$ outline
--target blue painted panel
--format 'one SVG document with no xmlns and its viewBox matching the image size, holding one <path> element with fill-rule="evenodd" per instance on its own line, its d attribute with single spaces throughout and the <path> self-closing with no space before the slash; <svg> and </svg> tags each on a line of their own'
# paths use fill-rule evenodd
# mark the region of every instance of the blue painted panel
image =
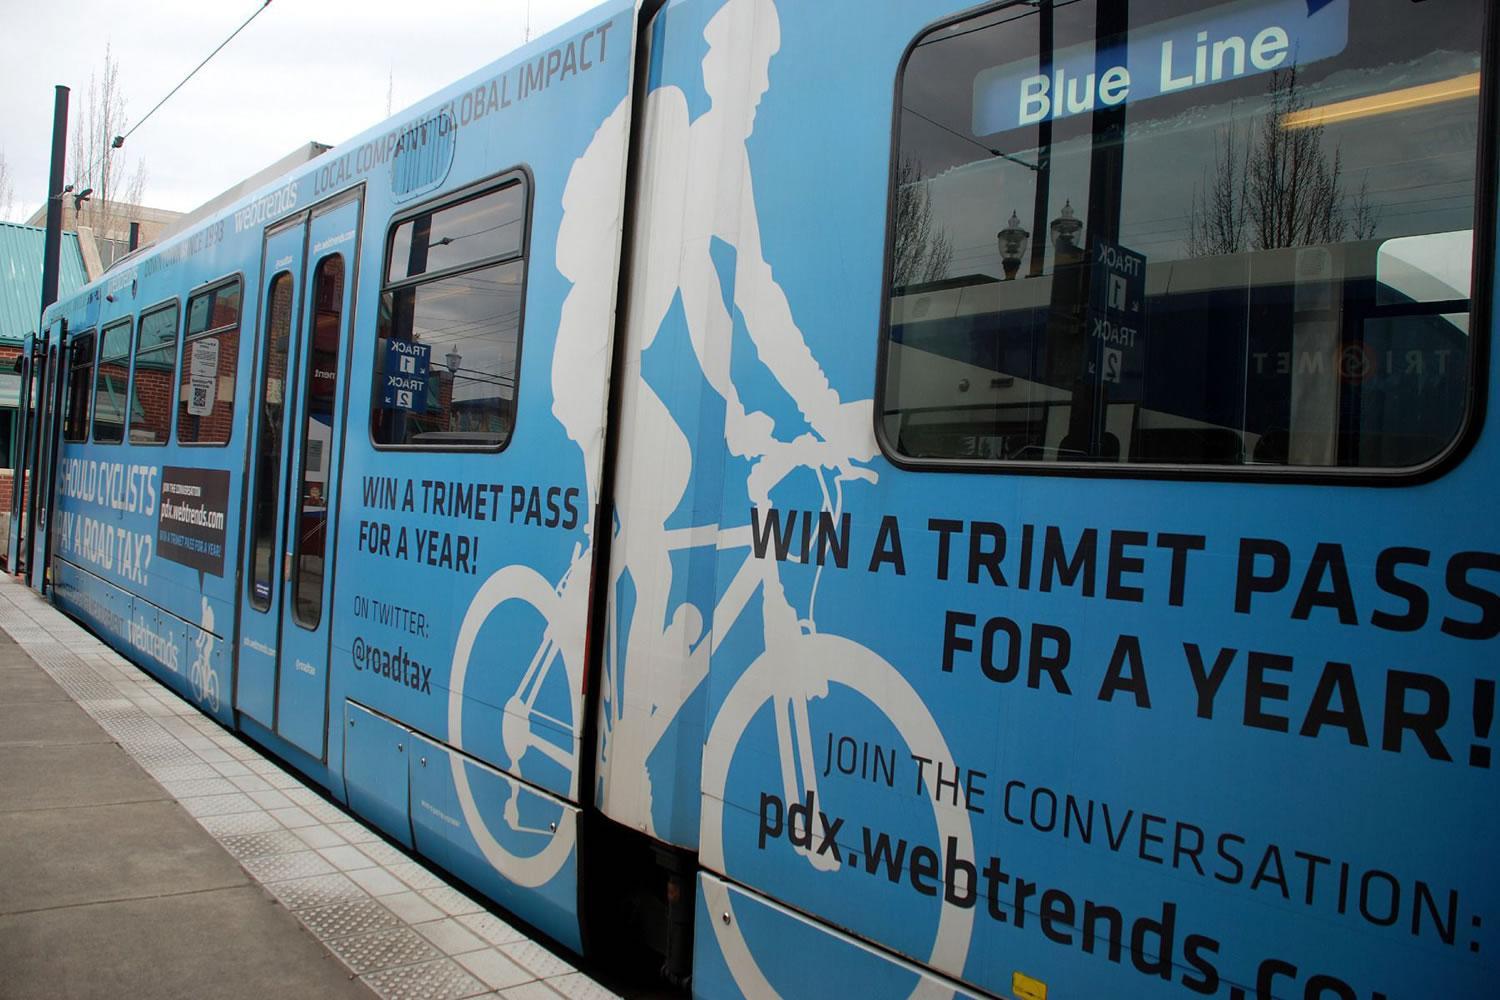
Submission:
<svg viewBox="0 0 1500 1000">
<path fill-rule="evenodd" d="M 353 703 L 346 703 L 343 722 L 344 778 L 348 803 L 352 810 L 407 847 L 412 847 L 412 829 L 409 817 L 409 784 L 407 759 L 412 747 L 413 737 L 410 731 Z"/>
<path fill-rule="evenodd" d="M 581 950 L 577 892 L 577 860 L 578 810 L 571 805 L 422 737 L 415 737 L 415 755 L 411 760 L 412 821 L 418 851 L 570 948 Z"/>
<path fill-rule="evenodd" d="M 634 14 L 631 4 L 613 1 L 440 94 L 410 119 L 421 122 L 445 107 L 457 126 L 448 169 L 433 199 L 502 179 L 528 195 L 518 366 L 499 363 L 508 317 L 440 321 L 422 335 L 431 350 L 428 389 L 443 386 L 515 402 L 514 428 L 501 452 L 374 447 L 369 414 L 381 406 L 387 351 L 379 342 L 377 308 L 368 293 L 381 285 L 392 210 L 390 187 L 372 167 L 365 195 L 368 218 L 359 278 L 363 294 L 348 364 L 349 425 L 343 442 L 343 499 L 338 526 L 337 589 L 330 606 L 332 698 L 349 697 L 558 797 L 577 801 L 591 545 L 601 468 L 613 313 L 622 231 Z M 361 151 L 323 166 L 316 178 L 371 164 Z M 402 130 L 380 129 L 354 140 L 360 151 L 396 141 Z M 402 188 L 400 212 L 418 210 L 428 196 L 407 198 Z M 462 371 L 492 375 L 457 380 Z M 444 366 L 451 351 L 458 372 Z"/>
<path fill-rule="evenodd" d="M 963 473 L 898 468 L 881 454 L 873 433 L 892 155 L 892 85 L 912 41 L 960 4 L 883 1 L 858 5 L 689 0 L 668 5 L 661 34 L 682 46 L 657 62 L 647 112 L 659 111 L 660 173 L 643 179 L 661 214 L 643 213 L 653 257 L 630 301 L 659 303 L 640 332 L 639 399 L 667 410 L 619 469 L 627 488 L 637 463 L 657 463 L 621 506 L 618 580 L 631 582 L 627 644 L 624 696 L 656 713 L 691 709 L 697 637 L 709 635 L 699 845 L 703 864 L 727 879 L 989 992 L 1006 994 L 1018 970 L 1065 996 L 1225 995 L 1264 976 L 1279 995 L 1486 995 L 1500 969 L 1492 916 L 1500 894 L 1500 866 L 1483 833 L 1500 823 L 1491 753 L 1496 619 L 1473 629 L 1497 603 L 1500 536 L 1482 509 L 1495 490 L 1500 445 L 1486 433 L 1463 463 L 1430 483 L 1393 488 Z M 651 559 L 660 526 L 717 529 L 713 617 L 700 630 L 692 618 L 705 605 L 690 559 Z M 695 773 L 672 748 L 647 762 L 630 802 L 669 800 Z M 802 548 L 822 513 L 849 516 L 847 566 Z M 798 964 L 775 933 L 747 944 L 762 972 Z M 693 436 L 715 423 L 749 461 L 719 460 Z M 660 651 L 687 664 L 665 681 L 657 654 L 631 661 L 632 647 L 663 635 Z M 1005 11 L 1023 55 L 1038 8 L 1019 4 Z M 699 155 L 719 166 L 666 184 L 672 165 Z M 1349 45 L 1369 45 L 1380 28 L 1351 14 Z M 1249 3 L 1233 9 L 1290 17 L 1299 5 Z M 703 512 L 693 491 L 718 481 L 721 503 Z M 697 368 L 716 385 L 700 391 L 675 368 Z M 735 417 L 766 438 L 736 446 Z M 1339 18 L 1348 7 L 1306 4 L 1301 10 Z M 829 73 L 832 39 L 840 52 L 859 52 Z M 1011 209 L 997 204 L 985 247 Z"/>
<path fill-rule="evenodd" d="M 102 578 L 65 561 L 57 561 L 53 570 L 57 603 L 85 622 L 130 659 L 225 726 L 232 725 L 233 713 L 227 697 L 227 660 L 222 639 L 199 626 L 186 622 Z M 211 612 L 206 622 L 212 627 Z"/>
<path fill-rule="evenodd" d="M 268 645 L 247 627 L 240 640 L 236 681 L 236 706 L 239 711 L 269 727 L 274 717 L 275 704 L 276 646 Z"/>
</svg>

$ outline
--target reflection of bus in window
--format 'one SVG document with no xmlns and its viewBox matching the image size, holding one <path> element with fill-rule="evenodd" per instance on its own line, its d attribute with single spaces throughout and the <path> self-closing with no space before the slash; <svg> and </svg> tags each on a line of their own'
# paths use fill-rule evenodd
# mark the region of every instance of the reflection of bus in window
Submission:
<svg viewBox="0 0 1500 1000">
<path fill-rule="evenodd" d="M 885 432 L 900 452 L 915 457 L 1190 464 L 1392 467 L 1419 464 L 1436 456 L 1456 434 L 1463 412 L 1469 360 L 1467 274 L 1434 274 L 1421 263 L 1452 251 L 1468 256 L 1469 232 L 1179 260 L 1147 265 L 1144 315 L 1135 326 L 1096 330 L 1092 319 L 1083 339 L 1098 341 L 1106 405 L 1100 450 L 1069 435 L 1077 340 L 1058 337 L 1053 306 L 1054 274 L 1017 282 L 979 278 L 907 288 L 892 300 Z"/>
<path fill-rule="evenodd" d="M 1159 0 L 1098 12 L 1086 4 L 1007 7 L 921 37 L 904 67 L 892 214 L 889 315 L 880 428 L 893 454 L 913 459 L 1386 469 L 1419 466 L 1445 452 L 1462 427 L 1474 355 L 1468 346 L 1479 54 L 1458 44 L 1433 18 L 1415 18 L 1397 42 L 1381 19 L 1407 15 L 1399 5 L 1354 14 L 1344 2 L 1293 8 L 1242 2 L 1211 7 Z M 1142 262 L 1143 276 L 1113 271 L 1103 255 L 1120 251 Z"/>
</svg>

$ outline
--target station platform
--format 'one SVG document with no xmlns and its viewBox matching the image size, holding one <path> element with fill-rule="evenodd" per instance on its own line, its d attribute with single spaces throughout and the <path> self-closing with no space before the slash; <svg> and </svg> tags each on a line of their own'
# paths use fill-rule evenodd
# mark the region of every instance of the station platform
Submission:
<svg viewBox="0 0 1500 1000">
<path fill-rule="evenodd" d="M 7 574 L 0 574 L 0 874 L 0 1000 L 65 997 L 71 1000 L 302 997 L 446 1000 L 496 996 L 513 1000 L 596 1000 L 617 995 L 387 842 L 271 760 L 197 711 Z"/>
</svg>

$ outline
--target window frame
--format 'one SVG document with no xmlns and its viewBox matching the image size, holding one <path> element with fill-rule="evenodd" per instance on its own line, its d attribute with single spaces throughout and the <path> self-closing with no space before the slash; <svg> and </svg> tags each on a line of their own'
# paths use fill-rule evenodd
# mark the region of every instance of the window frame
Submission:
<svg viewBox="0 0 1500 1000">
<path fill-rule="evenodd" d="M 898 451 L 886 432 L 885 409 L 891 338 L 891 290 L 898 170 L 902 155 L 902 120 L 905 79 L 912 57 L 924 40 L 947 27 L 987 17 L 1005 9 L 1027 5 L 1027 0 L 1007 0 L 966 9 L 930 22 L 917 31 L 898 60 L 893 80 L 888 167 L 885 174 L 886 212 L 881 267 L 872 414 L 876 442 L 886 460 L 904 471 L 1144 480 L 1179 480 L 1367 486 L 1412 486 L 1435 480 L 1460 464 L 1475 443 L 1486 421 L 1492 329 L 1497 203 L 1500 199 L 1500 183 L 1496 177 L 1500 128 L 1500 42 L 1496 29 L 1500 16 L 1493 4 L 1485 4 L 1483 40 L 1479 43 L 1481 83 L 1476 120 L 1469 312 L 1471 341 L 1462 414 L 1447 444 L 1430 458 L 1416 465 L 1383 467 L 1275 465 L 1249 462 L 1237 464 L 1096 462 L 1060 459 L 1053 461 L 913 457 Z"/>
<path fill-rule="evenodd" d="M 511 428 L 504 441 L 497 444 L 471 445 L 456 443 L 411 444 L 382 442 L 376 439 L 374 429 L 377 396 L 375 388 L 383 367 L 379 336 L 375 336 L 369 403 L 365 420 L 366 433 L 371 446 L 378 451 L 427 453 L 497 454 L 507 449 L 515 437 L 520 414 L 519 401 L 525 337 L 526 308 L 535 188 L 534 178 L 528 166 L 522 165 L 507 169 L 452 192 L 411 207 L 391 217 L 384 239 L 376 304 L 377 313 L 384 295 L 513 262 L 519 262 L 521 269 L 514 364 L 515 378 Z M 517 252 L 475 259 L 456 266 L 392 281 L 387 279 L 397 231 L 404 224 L 422 216 L 514 186 L 522 187 L 522 235 Z"/>
<path fill-rule="evenodd" d="M 92 419 L 94 385 L 93 381 L 98 345 L 98 326 L 92 326 L 69 338 L 62 361 L 65 367 L 68 389 L 61 418 L 61 440 L 67 444 L 89 444 Z M 78 387 L 77 374 L 81 370 L 87 370 L 87 378 L 83 381 L 85 398 L 81 407 L 76 407 Z M 81 354 L 87 357 L 86 364 L 74 364 L 74 357 Z M 86 352 L 80 350 L 86 337 L 88 342 Z"/>
<path fill-rule="evenodd" d="M 187 331 L 192 303 L 196 299 L 231 285 L 238 285 L 240 303 L 236 321 L 233 327 L 236 335 L 234 376 L 232 380 L 238 397 L 240 387 L 239 358 L 244 333 L 245 299 L 246 284 L 243 272 L 237 271 L 201 284 L 189 292 L 184 298 L 178 340 L 178 355 L 172 425 L 170 440 L 173 444 L 188 448 L 226 448 L 235 437 L 234 419 L 237 409 L 232 402 L 229 417 L 230 432 L 223 440 L 203 441 L 185 441 L 181 439 L 181 376 L 189 355 L 189 345 L 198 340 L 220 334 L 232 328 L 228 325 L 208 328 L 190 336 Z"/>
<path fill-rule="evenodd" d="M 88 441 L 99 446 L 114 446 L 122 444 L 126 441 L 133 367 L 133 350 L 136 328 L 137 317 L 132 314 L 120 318 L 100 327 L 95 350 L 93 371 L 94 375 L 90 412 Z M 121 406 L 120 437 L 112 439 L 102 439 L 98 436 L 99 422 L 98 408 L 100 397 L 98 389 L 98 378 L 105 362 L 104 349 L 110 333 L 123 328 L 127 332 L 125 354 L 112 356 L 108 359 L 111 363 L 123 357 L 126 362 L 126 378 L 122 392 L 123 402 Z"/>
<path fill-rule="evenodd" d="M 156 447 L 165 446 L 171 441 L 177 396 L 177 373 L 180 365 L 181 327 L 183 316 L 180 299 L 173 297 L 141 311 L 136 320 L 131 358 L 131 376 L 127 398 L 124 440 L 126 444 L 138 444 L 145 447 Z M 169 350 L 164 350 L 164 345 L 147 349 L 146 353 L 169 353 L 172 360 L 172 368 L 165 434 L 160 441 L 138 441 L 132 438 L 133 425 L 132 418 L 141 346 L 141 332 L 147 319 L 170 308 L 178 311 L 173 326 L 173 339 Z"/>
<path fill-rule="evenodd" d="M 268 613 L 272 607 L 272 595 L 280 569 L 277 527 L 286 493 L 282 474 L 285 458 L 286 373 L 292 369 L 292 332 L 296 324 L 297 305 L 294 293 L 285 313 L 286 321 L 282 397 L 278 414 L 281 424 L 273 430 L 268 425 L 265 412 L 266 387 L 269 379 L 271 352 L 274 348 L 273 325 L 279 317 L 275 304 L 275 288 L 282 278 L 292 283 L 295 294 L 297 278 L 291 267 L 272 269 L 266 292 L 265 328 L 257 331 L 263 351 L 261 357 L 255 359 L 259 366 L 259 378 L 251 388 L 255 395 L 255 445 L 248 458 L 247 524 L 250 541 L 244 592 L 253 611 Z M 256 575 L 261 569 L 257 562 L 262 539 L 267 542 L 266 551 L 270 557 L 266 579 L 262 582 Z M 256 593 L 256 583 L 267 583 L 267 595 L 262 598 Z M 276 446 L 274 456 L 267 451 L 267 444 L 273 440 Z M 271 505 L 267 510 L 261 505 L 268 493 Z"/>
<path fill-rule="evenodd" d="M 296 468 L 290 471 L 286 495 L 288 520 L 287 530 L 292 541 L 290 552 L 292 572 L 284 592 L 295 624 L 305 630 L 314 631 L 319 628 L 326 610 L 324 598 L 325 585 L 333 569 L 329 561 L 328 492 L 324 492 L 324 522 L 320 530 L 320 543 L 315 556 L 306 550 L 307 539 L 301 528 L 304 485 L 307 481 L 313 394 L 313 382 L 318 350 L 315 329 L 319 309 L 318 300 L 327 267 L 332 263 L 339 267 L 338 330 L 335 352 L 335 387 L 338 379 L 338 348 L 342 348 L 352 309 L 346 314 L 343 307 L 354 268 L 345 254 L 334 248 L 317 259 L 304 277 L 306 298 L 303 303 L 302 318 L 307 322 L 299 345 L 300 356 L 289 356 L 299 373 L 297 398 L 293 400 L 292 412 L 296 419 L 291 431 L 296 437 L 284 443 L 296 457 Z M 304 615 L 302 606 L 303 588 L 308 583 L 317 602 L 310 619 Z M 329 402 L 334 419 L 329 428 L 336 428 L 343 401 L 335 394 Z M 332 446 L 322 453 L 325 476 L 331 473 Z M 315 557 L 323 564 L 314 581 L 308 567 L 308 560 Z"/>
</svg>

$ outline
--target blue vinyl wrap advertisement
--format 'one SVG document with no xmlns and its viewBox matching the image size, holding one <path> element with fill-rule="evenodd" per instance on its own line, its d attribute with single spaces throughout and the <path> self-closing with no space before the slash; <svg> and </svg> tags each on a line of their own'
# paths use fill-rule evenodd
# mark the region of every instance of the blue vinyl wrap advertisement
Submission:
<svg viewBox="0 0 1500 1000">
<path fill-rule="evenodd" d="M 613 1 L 331 151 L 57 306 L 74 339 L 220 284 L 237 292 L 238 323 L 183 347 L 175 428 L 226 419 L 224 441 L 189 444 L 132 432 L 122 444 L 68 440 L 59 450 L 51 580 L 58 600 L 208 712 L 264 741 L 384 829 L 564 944 L 581 947 L 579 841 L 586 809 L 695 858 L 694 992 L 699 996 L 1036 997 L 1406 998 L 1487 996 L 1500 978 L 1500 803 L 1492 760 L 1500 619 L 1500 528 L 1473 510 L 1499 486 L 1500 440 L 1486 429 L 1444 474 L 1391 486 L 938 471 L 893 463 L 876 435 L 892 179 L 893 88 L 915 39 L 968 8 L 936 1 L 671 0 L 638 34 L 633 6 Z M 1052 71 L 1000 58 L 973 77 L 973 133 L 988 136 L 1069 113 L 1062 92 L 1091 73 L 1098 102 L 1150 103 L 1219 82 L 1185 55 L 1204 35 L 1240 38 L 1247 76 L 1344 52 L 1358 0 L 1229 3 L 1139 31 L 1100 53 L 1061 52 Z M 524 200 L 496 315 L 429 330 L 409 348 L 383 334 L 405 287 L 396 247 L 420 216 L 496 190 Z M 436 427 L 428 447 L 377 445 L 371 422 L 428 415 L 481 361 L 473 334 L 504 325 L 489 401 L 504 420 Z M 287 408 L 281 492 L 259 493 L 265 403 Z M 280 289 L 290 289 L 292 343 L 313 359 L 281 373 L 263 350 Z M 258 496 L 283 497 L 271 545 L 257 548 Z M 600 654 L 595 688 L 585 682 L 590 641 Z"/>
</svg>

